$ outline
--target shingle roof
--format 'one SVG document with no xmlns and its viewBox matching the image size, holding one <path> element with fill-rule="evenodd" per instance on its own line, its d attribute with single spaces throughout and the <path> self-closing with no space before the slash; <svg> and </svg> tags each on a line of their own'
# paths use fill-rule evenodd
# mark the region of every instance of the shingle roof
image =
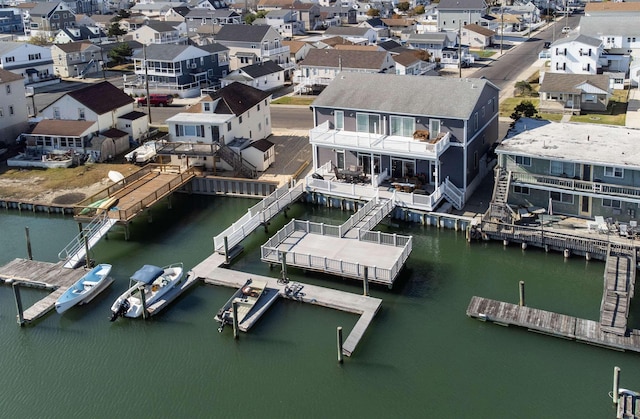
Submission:
<svg viewBox="0 0 640 419">
<path fill-rule="evenodd" d="M 345 50 L 323 49 L 311 49 L 306 57 L 300 64 L 301 67 L 332 67 L 337 68 L 341 66 L 344 69 L 366 69 L 379 70 L 382 66 L 386 57 L 389 53 L 385 51 L 365 51 Z"/>
<path fill-rule="evenodd" d="M 347 40 L 344 38 L 340 36 L 334 36 L 336 37 L 325 38 L 319 41 L 320 42 L 326 45 L 330 46 L 334 46 L 340 44 L 350 45 L 354 45 L 356 43 Z"/>
<path fill-rule="evenodd" d="M 325 31 L 325 35 L 338 36 L 347 36 L 362 37 L 366 35 L 366 33 L 372 29 L 368 28 L 339 26 L 331 26 Z"/>
<path fill-rule="evenodd" d="M 134 102 L 132 98 L 114 85 L 106 81 L 103 81 L 66 94 L 79 102 L 99 115 L 103 114 L 110 111 Z"/>
<path fill-rule="evenodd" d="M 55 46 L 67 53 L 78 52 L 82 51 L 93 45 L 95 45 L 91 42 L 85 41 L 82 41 L 78 42 L 72 42 L 61 44 L 55 44 Z"/>
<path fill-rule="evenodd" d="M 151 44 L 146 47 L 146 51 L 147 59 L 153 60 L 166 61 L 172 61 L 181 54 L 188 48 L 196 48 L 188 45 L 158 44 Z M 139 52 L 133 55 L 138 58 L 142 57 L 142 51 L 137 51 Z"/>
<path fill-rule="evenodd" d="M 578 94 L 582 92 L 582 90 L 576 87 L 582 84 L 587 83 L 603 91 L 608 92 L 610 84 L 610 79 L 608 75 L 600 74 L 593 75 L 585 74 L 577 74 L 555 73 L 546 72 L 545 74 L 539 90 L 541 92 L 556 93 L 560 92 L 565 93 L 571 93 Z"/>
<path fill-rule="evenodd" d="M 255 79 L 255 78 L 282 71 L 285 70 L 275 62 L 268 60 L 270 61 L 265 61 L 240 68 L 239 70 L 245 73 Z"/>
<path fill-rule="evenodd" d="M 261 139 L 251 143 L 249 146 L 257 149 L 262 152 L 265 152 L 271 148 L 274 147 L 274 143 L 266 139 Z"/>
<path fill-rule="evenodd" d="M 172 32 L 177 30 L 170 24 L 165 22 L 164 22 L 152 20 L 151 20 L 145 25 L 147 26 L 154 30 L 158 32 Z"/>
<path fill-rule="evenodd" d="M 231 24 L 223 26 L 215 37 L 215 41 L 254 42 L 260 42 L 271 28 L 269 25 L 252 25 Z"/>
<path fill-rule="evenodd" d="M 438 10 L 466 10 L 473 9 L 471 10 L 483 9 L 487 7 L 486 1 L 482 0 L 441 0 L 438 5 Z"/>
<path fill-rule="evenodd" d="M 402 45 L 401 44 L 397 42 L 392 40 L 391 40 L 386 41 L 381 43 L 378 43 L 378 46 L 388 51 L 394 50 L 394 49 L 402 47 Z"/>
<path fill-rule="evenodd" d="M 415 34 L 411 34 L 407 40 L 408 43 L 414 41 L 419 42 L 442 43 L 446 42 L 447 36 L 444 32 L 435 32 L 433 33 Z"/>
<path fill-rule="evenodd" d="M 302 48 L 303 48 L 306 43 L 301 41 L 295 41 L 291 40 L 293 41 L 282 41 L 282 45 L 285 46 L 289 46 L 290 52 L 295 54 L 296 53 Z"/>
<path fill-rule="evenodd" d="M 26 44 L 22 42 L 19 42 L 7 41 L 5 42 L 0 42 L 0 55 L 4 55 L 4 54 L 12 51 L 20 47 L 24 47 Z"/>
<path fill-rule="evenodd" d="M 116 128 L 111 128 L 101 133 L 102 136 L 109 138 L 120 138 L 126 136 L 128 136 L 128 133 L 124 131 L 120 130 Z"/>
<path fill-rule="evenodd" d="M 265 99 L 271 94 L 241 83 L 234 82 L 217 91 L 211 96 L 212 100 L 221 99 L 214 113 L 232 113 L 237 116 L 242 114 Z"/>
<path fill-rule="evenodd" d="M 36 135 L 50 135 L 73 136 L 80 136 L 88 129 L 92 127 L 97 122 L 93 121 L 62 120 L 50 119 L 46 119 L 39 122 L 32 131 L 31 134 Z"/>
<path fill-rule="evenodd" d="M 36 6 L 32 8 L 29 12 L 31 16 L 46 16 L 56 9 L 61 2 L 38 2 Z"/>
<path fill-rule="evenodd" d="M 213 42 L 215 43 L 204 45 L 200 45 L 196 47 L 210 53 L 217 53 L 230 50 L 227 47 L 221 44 L 217 43 Z"/>
<path fill-rule="evenodd" d="M 369 110 L 376 112 L 387 112 L 399 114 L 469 119 L 472 115 L 476 105 L 482 96 L 491 97 L 486 91 L 495 89 L 495 101 L 497 98 L 499 89 L 486 79 L 466 79 L 386 74 L 377 73 L 341 72 L 310 106 L 340 109 Z M 450 101 L 446 98 L 456 98 Z"/>
<path fill-rule="evenodd" d="M 640 3 L 632 1 L 622 2 L 614 2 L 611 1 L 607 2 L 600 2 L 602 3 L 591 2 L 585 3 L 584 10 L 586 14 L 590 13 L 607 12 L 626 12 L 633 11 L 637 12 L 640 11 Z"/>
<path fill-rule="evenodd" d="M 22 76 L 3 69 L 0 69 L 0 84 L 8 83 L 13 81 L 22 80 L 23 78 Z"/>
<path fill-rule="evenodd" d="M 571 43 L 573 42 L 586 44 L 591 46 L 598 47 L 602 44 L 602 41 L 598 38 L 580 34 L 576 34 L 567 37 L 556 40 L 551 46 L 554 46 Z"/>
<path fill-rule="evenodd" d="M 637 19 L 630 18 L 626 19 L 623 19 L 618 16 L 602 15 L 604 16 L 582 16 L 580 20 L 579 31 L 582 34 L 595 37 L 606 36 L 612 36 L 616 35 L 621 36 L 638 36 L 638 26 Z"/>
<path fill-rule="evenodd" d="M 136 120 L 140 118 L 145 117 L 148 115 L 143 112 L 137 111 L 133 111 L 123 115 L 122 115 L 118 117 L 119 119 L 130 120 Z"/>
<path fill-rule="evenodd" d="M 468 30 L 479 34 L 485 36 L 490 37 L 497 34 L 496 33 L 496 32 L 480 25 L 476 24 L 469 24 L 464 26 L 464 28 Z"/>
<path fill-rule="evenodd" d="M 417 50 L 406 50 L 396 55 L 391 56 L 395 62 L 402 65 L 406 67 L 421 60 L 416 56 L 415 51 Z"/>
</svg>

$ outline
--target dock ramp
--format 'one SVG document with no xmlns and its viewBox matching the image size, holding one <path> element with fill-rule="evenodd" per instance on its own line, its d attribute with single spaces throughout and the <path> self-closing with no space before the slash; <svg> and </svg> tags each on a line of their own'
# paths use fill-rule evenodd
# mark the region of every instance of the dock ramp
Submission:
<svg viewBox="0 0 640 419">
<path fill-rule="evenodd" d="M 86 258 L 87 252 L 90 249 L 104 236 L 118 220 L 109 218 L 108 213 L 106 211 L 93 218 L 91 222 L 58 254 L 60 260 L 64 262 L 63 267 L 68 268 L 76 268 Z M 85 246 L 85 237 L 87 238 Z"/>
</svg>

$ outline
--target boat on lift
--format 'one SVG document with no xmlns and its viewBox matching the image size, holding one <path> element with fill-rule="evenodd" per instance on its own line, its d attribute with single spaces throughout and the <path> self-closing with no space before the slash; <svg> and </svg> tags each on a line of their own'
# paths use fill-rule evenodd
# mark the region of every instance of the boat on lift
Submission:
<svg viewBox="0 0 640 419">
<path fill-rule="evenodd" d="M 220 323 L 219 332 L 222 332 L 226 324 L 233 324 L 233 303 L 237 302 L 237 323 L 240 324 L 247 318 L 262 295 L 267 285 L 267 281 L 255 281 L 248 279 L 244 285 L 236 291 L 226 303 L 218 312 L 214 319 Z"/>
</svg>

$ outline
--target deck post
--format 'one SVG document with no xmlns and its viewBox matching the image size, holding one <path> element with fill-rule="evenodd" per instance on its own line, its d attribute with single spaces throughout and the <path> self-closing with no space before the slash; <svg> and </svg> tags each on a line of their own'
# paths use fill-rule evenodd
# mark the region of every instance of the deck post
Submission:
<svg viewBox="0 0 640 419">
<path fill-rule="evenodd" d="M 522 308 L 523 307 L 526 305 L 525 302 L 525 285 L 524 281 L 519 281 L 519 304 Z"/>
<path fill-rule="evenodd" d="M 363 295 L 368 297 L 369 295 L 368 273 L 368 266 L 364 266 L 364 276 L 363 285 L 364 289 L 363 291 Z"/>
<path fill-rule="evenodd" d="M 229 265 L 230 261 L 229 256 L 228 237 L 226 236 L 225 235 L 223 239 L 224 241 L 224 245 L 225 261 L 225 265 Z"/>
<path fill-rule="evenodd" d="M 526 250 L 527 246 L 527 243 L 526 242 L 522 242 L 521 245 L 522 250 Z"/>
<path fill-rule="evenodd" d="M 287 281 L 287 262 L 286 260 L 287 252 L 282 252 L 282 261 L 281 259 L 282 265 L 281 272 L 282 278 L 282 280 L 285 284 Z"/>
<path fill-rule="evenodd" d="M 79 233 L 82 233 L 83 231 L 83 229 L 82 222 L 78 222 L 78 225 Z"/>
<path fill-rule="evenodd" d="M 89 245 L 88 241 L 89 239 L 87 234 L 86 232 L 82 234 L 84 243 L 85 253 L 85 264 L 86 268 L 90 268 L 91 267 L 89 251 Z"/>
<path fill-rule="evenodd" d="M 30 240 L 29 227 L 25 227 L 26 240 L 27 244 L 27 251 L 28 259 L 30 260 L 34 259 L 32 257 L 32 249 Z"/>
<path fill-rule="evenodd" d="M 337 327 L 337 354 L 338 362 L 341 363 L 343 362 L 343 340 L 342 327 Z"/>
<path fill-rule="evenodd" d="M 566 248 L 563 253 L 564 258 L 569 258 L 571 253 L 570 249 Z"/>
<path fill-rule="evenodd" d="M 618 404 L 619 400 L 619 393 L 620 373 L 620 369 L 617 365 L 614 368 L 613 390 L 612 396 L 613 402 L 616 406 Z"/>
<path fill-rule="evenodd" d="M 20 282 L 16 281 L 17 282 L 13 282 L 12 286 L 14 293 L 17 311 L 17 321 L 20 326 L 24 326 L 25 322 L 24 320 L 23 309 L 20 292 L 19 288 L 20 284 Z"/>
<path fill-rule="evenodd" d="M 234 339 L 238 339 L 239 337 L 238 316 L 237 317 L 238 312 L 237 307 L 238 304 L 236 300 L 232 302 L 233 323 L 233 333 Z"/>
<path fill-rule="evenodd" d="M 141 295 L 142 313 L 143 319 L 147 320 L 148 315 L 146 301 L 146 296 L 144 291 L 144 287 L 143 286 L 138 288 Z"/>
</svg>

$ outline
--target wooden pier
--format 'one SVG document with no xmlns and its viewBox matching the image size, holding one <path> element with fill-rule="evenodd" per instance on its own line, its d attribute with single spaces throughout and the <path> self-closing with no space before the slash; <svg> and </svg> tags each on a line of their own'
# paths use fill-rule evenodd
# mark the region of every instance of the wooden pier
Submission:
<svg viewBox="0 0 640 419">
<path fill-rule="evenodd" d="M 286 284 L 279 283 L 278 279 L 251 274 L 227 269 L 220 267 L 225 261 L 225 256 L 215 253 L 193 268 L 193 272 L 206 283 L 235 288 L 239 288 L 245 284 L 248 278 L 257 279 L 267 282 L 267 289 L 277 291 L 273 293 L 268 292 L 269 298 L 258 307 L 250 317 L 244 320 L 241 329 L 245 331 L 251 328 L 274 302 L 278 298 L 284 298 L 306 303 L 314 304 L 360 315 L 359 319 L 344 343 L 342 349 L 342 353 L 347 356 L 351 356 L 373 318 L 381 306 L 382 300 L 379 299 L 301 283 L 292 283 L 288 289 Z M 286 291 L 295 286 L 294 292 Z"/>
<path fill-rule="evenodd" d="M 14 284 L 14 289 L 17 293 L 17 300 L 20 301 L 19 290 L 16 290 L 16 286 L 36 288 L 48 290 L 52 292 L 19 314 L 19 323 L 29 323 L 43 316 L 53 309 L 57 300 L 65 291 L 82 277 L 87 272 L 83 269 L 71 269 L 63 268 L 62 262 L 56 263 L 43 262 L 17 258 L 0 268 L 0 279 L 9 284 Z M 20 315 L 21 313 L 23 322 L 20 322 Z"/>
<path fill-rule="evenodd" d="M 471 300 L 466 312 L 467 316 L 507 326 L 512 325 L 522 327 L 528 330 L 577 341 L 616 350 L 640 352 L 640 330 L 636 329 L 629 330 L 626 335 L 618 335 L 604 331 L 599 322 L 574 317 L 552 312 L 475 296 Z"/>
<path fill-rule="evenodd" d="M 633 296 L 635 283 L 636 271 L 636 254 L 634 251 L 631 255 L 619 254 L 610 250 L 606 263 L 604 277 L 604 286 L 603 297 L 601 305 L 601 314 L 600 321 L 602 330 L 619 335 L 624 335 L 627 331 L 627 320 L 629 312 L 630 301 Z"/>
</svg>

